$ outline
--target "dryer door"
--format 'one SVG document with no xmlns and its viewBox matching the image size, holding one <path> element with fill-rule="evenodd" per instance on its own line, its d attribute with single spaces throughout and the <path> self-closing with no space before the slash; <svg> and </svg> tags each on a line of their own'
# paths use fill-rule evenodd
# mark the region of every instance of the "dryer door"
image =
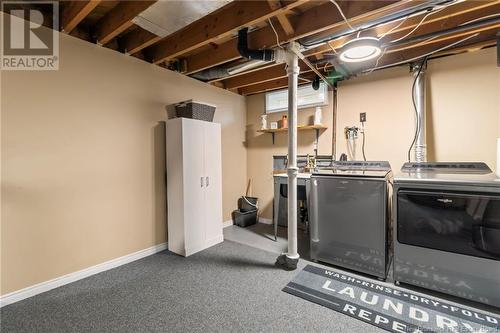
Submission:
<svg viewBox="0 0 500 333">
<path fill-rule="evenodd" d="M 398 197 L 397 238 L 400 243 L 433 249 L 491 259 L 500 260 L 500 196 L 477 193 L 461 193 L 441 191 L 437 192 L 413 190 L 399 190 Z"/>
</svg>

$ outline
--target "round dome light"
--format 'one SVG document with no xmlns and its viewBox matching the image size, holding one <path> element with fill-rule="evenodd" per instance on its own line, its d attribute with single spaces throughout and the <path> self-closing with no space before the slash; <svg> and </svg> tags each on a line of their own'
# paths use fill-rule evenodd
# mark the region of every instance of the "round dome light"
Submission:
<svg viewBox="0 0 500 333">
<path fill-rule="evenodd" d="M 361 62 L 369 60 L 375 58 L 381 54 L 380 42 L 377 38 L 371 37 L 361 37 L 352 40 L 343 45 L 341 49 L 340 56 L 341 61 L 350 63 L 355 62 Z"/>
</svg>

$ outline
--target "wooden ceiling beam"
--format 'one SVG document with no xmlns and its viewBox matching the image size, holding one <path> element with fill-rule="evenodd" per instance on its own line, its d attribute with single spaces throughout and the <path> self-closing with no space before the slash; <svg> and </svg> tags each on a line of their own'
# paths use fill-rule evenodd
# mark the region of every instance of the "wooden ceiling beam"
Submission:
<svg viewBox="0 0 500 333">
<path fill-rule="evenodd" d="M 418 59 L 425 54 L 446 46 L 461 39 L 461 37 L 457 37 L 452 40 L 442 41 L 433 45 L 424 45 L 404 52 L 400 51 L 389 54 L 381 58 L 378 68 L 389 66 L 399 63 L 404 63 L 416 58 Z M 433 54 L 433 57 L 442 56 L 475 50 L 485 47 L 495 45 L 495 40 L 496 30 L 492 29 L 491 31 L 481 34 L 464 42 L 464 43 L 452 48 Z M 238 88 L 239 93 L 245 95 L 250 95 L 287 87 L 288 83 L 286 77 L 282 77 Z M 309 79 L 314 79 L 314 72 L 304 73 L 301 75 Z M 366 66 L 365 70 L 371 69 L 371 66 Z"/>
<path fill-rule="evenodd" d="M 417 59 L 421 58 L 426 54 L 435 51 L 460 40 L 464 38 L 459 36 L 448 40 L 442 40 L 433 44 L 427 44 L 407 50 L 395 52 L 393 53 L 384 55 L 379 61 L 377 68 L 389 67 L 398 63 L 404 63 L 410 61 L 418 61 L 413 59 Z M 457 45 L 454 47 L 444 50 L 432 55 L 431 57 L 436 56 L 442 56 L 448 54 L 452 54 L 458 50 L 463 51 L 470 48 L 475 48 L 479 45 L 484 45 L 484 43 L 489 43 L 493 41 L 498 30 L 493 28 L 492 30 L 481 33 L 477 36 L 467 40 L 462 43 Z"/>
<path fill-rule="evenodd" d="M 425 45 L 429 45 L 439 43 L 445 41 L 453 40 L 465 37 L 472 35 L 476 33 L 482 33 L 485 35 L 492 31 L 498 31 L 500 28 L 500 23 L 492 25 L 469 29 L 465 31 L 459 32 L 461 33 L 446 34 L 442 36 L 418 42 L 403 46 L 391 48 L 385 53 L 388 54 L 396 52 L 406 51 L 413 48 Z"/>
<path fill-rule="evenodd" d="M 277 16 L 278 21 L 279 21 L 281 26 L 287 35 L 293 35 L 295 31 L 293 25 L 290 20 L 286 15 L 287 14 L 281 14 Z"/>
<path fill-rule="evenodd" d="M 288 77 L 283 77 L 285 78 L 281 78 L 269 81 L 248 86 L 238 89 L 238 92 L 243 95 L 250 95 L 260 93 L 267 91 L 275 90 L 287 87 L 288 85 Z M 307 73 L 299 75 L 299 84 L 303 84 L 308 82 L 313 79 L 314 79 L 315 75 L 312 71 L 311 73 Z"/>
<path fill-rule="evenodd" d="M 124 53 L 129 54 L 134 54 L 144 49 L 145 48 L 150 46 L 161 40 L 162 38 L 140 27 L 137 27 L 136 29 L 128 33 L 120 39 L 120 43 Z"/>
<path fill-rule="evenodd" d="M 182 54 L 213 42 L 220 38 L 231 36 L 234 32 L 243 27 L 250 26 L 257 23 L 296 7 L 306 2 L 308 0 L 285 0 L 280 8 L 273 10 L 266 1 L 254 1 L 236 0 L 214 12 L 192 23 L 180 30 L 166 37 L 146 50 L 152 62 L 156 64 L 176 57 Z"/>
<path fill-rule="evenodd" d="M 97 44 L 102 45 L 106 44 L 121 33 L 133 25 L 132 19 L 157 1 L 145 1 L 122 1 L 102 18 L 97 24 L 96 31 L 96 40 Z"/>
<path fill-rule="evenodd" d="M 345 23 L 335 6 L 329 2 L 315 7 L 311 8 L 298 17 L 295 26 L 294 33 L 288 36 L 281 26 L 275 26 L 279 37 L 280 43 L 285 43 L 292 40 L 298 39 L 335 26 L 345 26 Z M 346 17 L 349 17 L 352 24 L 359 24 L 364 22 L 368 18 L 372 18 L 375 16 L 382 16 L 409 6 L 414 6 L 415 2 L 405 1 L 343 1 L 338 3 L 344 9 Z M 186 58 L 187 64 L 187 73 L 189 74 L 240 58 L 237 48 L 237 40 L 235 38 L 219 45 L 215 48 L 195 54 Z M 272 47 L 276 46 L 276 36 L 271 27 L 268 26 L 250 33 L 248 39 L 250 47 L 259 49 L 267 47 Z"/>
<path fill-rule="evenodd" d="M 276 16 L 281 26 L 287 35 L 292 35 L 294 32 L 294 28 L 292 24 L 284 12 L 281 14 L 276 15 Z M 279 9 L 282 5 L 280 0 L 267 0 L 271 9 L 275 10 Z"/>
<path fill-rule="evenodd" d="M 72 1 L 64 2 L 64 6 L 61 13 L 61 31 L 65 33 L 70 34 L 77 26 L 102 0 L 91 0 L 89 1 Z"/>
<path fill-rule="evenodd" d="M 223 80 L 224 86 L 228 89 L 233 89 L 258 83 L 274 80 L 279 78 L 286 77 L 287 74 L 285 68 L 285 64 L 276 64 L 274 66 L 249 73 L 235 77 L 231 77 L 227 79 Z M 309 67 L 301 61 L 299 62 L 300 72 L 301 73 L 310 71 Z"/>
<path fill-rule="evenodd" d="M 379 61 L 379 68 L 384 63 L 386 64 L 395 59 L 407 59 L 433 51 L 476 33 L 480 33 L 480 35 L 473 38 L 474 43 L 482 42 L 479 45 L 483 48 L 486 42 L 488 46 L 495 43 L 495 33 L 500 28 L 500 24 L 485 27 L 472 29 L 456 34 L 445 35 L 425 41 L 411 44 L 404 47 L 398 47 L 388 48 L 386 52 Z M 270 68 L 230 78 L 224 80 L 224 86 L 228 89 L 240 88 L 246 86 L 278 79 L 286 76 L 282 65 L 276 65 Z M 305 73 L 310 71 L 308 67 L 304 65 L 301 68 L 301 73 Z M 361 69 L 371 68 L 374 64 L 374 61 L 369 63 Z M 412 57 L 405 57 L 408 53 Z M 470 42 L 466 40 L 468 46 Z M 457 48 L 462 47 L 459 44 Z M 418 51 L 413 52 L 414 49 Z M 449 49 L 454 50 L 455 48 Z"/>
<path fill-rule="evenodd" d="M 470 43 L 465 45 L 461 47 L 454 48 L 449 50 L 445 50 L 441 52 L 436 53 L 432 58 L 451 55 L 467 52 L 471 52 L 479 50 L 496 45 L 496 40 L 494 39 L 487 39 L 483 37 L 484 41 Z"/>
<path fill-rule="evenodd" d="M 481 17 L 500 12 L 500 0 L 493 1 L 468 1 L 462 2 L 444 9 L 440 12 L 430 16 L 420 26 L 410 37 L 448 29 Z M 402 37 L 415 27 L 422 19 L 425 14 L 409 18 L 402 26 L 387 34 L 382 40 L 388 42 Z M 332 52 L 330 48 L 338 49 L 348 41 L 356 37 L 356 33 L 354 33 L 330 42 L 331 47 L 324 45 L 311 49 L 304 53 L 307 57 L 328 52 Z M 400 23 L 400 21 L 393 24 L 388 24 L 383 26 L 365 30 L 362 32 L 362 36 L 366 36 L 379 37 L 389 31 Z"/>
</svg>

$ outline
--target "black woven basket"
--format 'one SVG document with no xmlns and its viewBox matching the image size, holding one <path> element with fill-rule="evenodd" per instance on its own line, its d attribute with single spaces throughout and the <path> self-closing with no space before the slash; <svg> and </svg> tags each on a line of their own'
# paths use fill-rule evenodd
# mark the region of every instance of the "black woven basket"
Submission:
<svg viewBox="0 0 500 333">
<path fill-rule="evenodd" d="M 190 100 L 176 104 L 175 106 L 177 117 L 189 118 L 194 119 L 212 122 L 213 120 L 216 107 L 212 105 L 202 103 Z"/>
</svg>

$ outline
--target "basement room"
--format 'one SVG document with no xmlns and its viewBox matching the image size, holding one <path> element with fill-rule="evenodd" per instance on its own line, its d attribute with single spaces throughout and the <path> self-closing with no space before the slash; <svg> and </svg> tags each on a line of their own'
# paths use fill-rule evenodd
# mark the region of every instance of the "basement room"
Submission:
<svg viewBox="0 0 500 333">
<path fill-rule="evenodd" d="M 500 0 L 54 0 L 1 0 L 0 5 L 0 158 L 1 162 L 0 275 L 0 332 L 289 332 L 500 333 Z"/>
</svg>

